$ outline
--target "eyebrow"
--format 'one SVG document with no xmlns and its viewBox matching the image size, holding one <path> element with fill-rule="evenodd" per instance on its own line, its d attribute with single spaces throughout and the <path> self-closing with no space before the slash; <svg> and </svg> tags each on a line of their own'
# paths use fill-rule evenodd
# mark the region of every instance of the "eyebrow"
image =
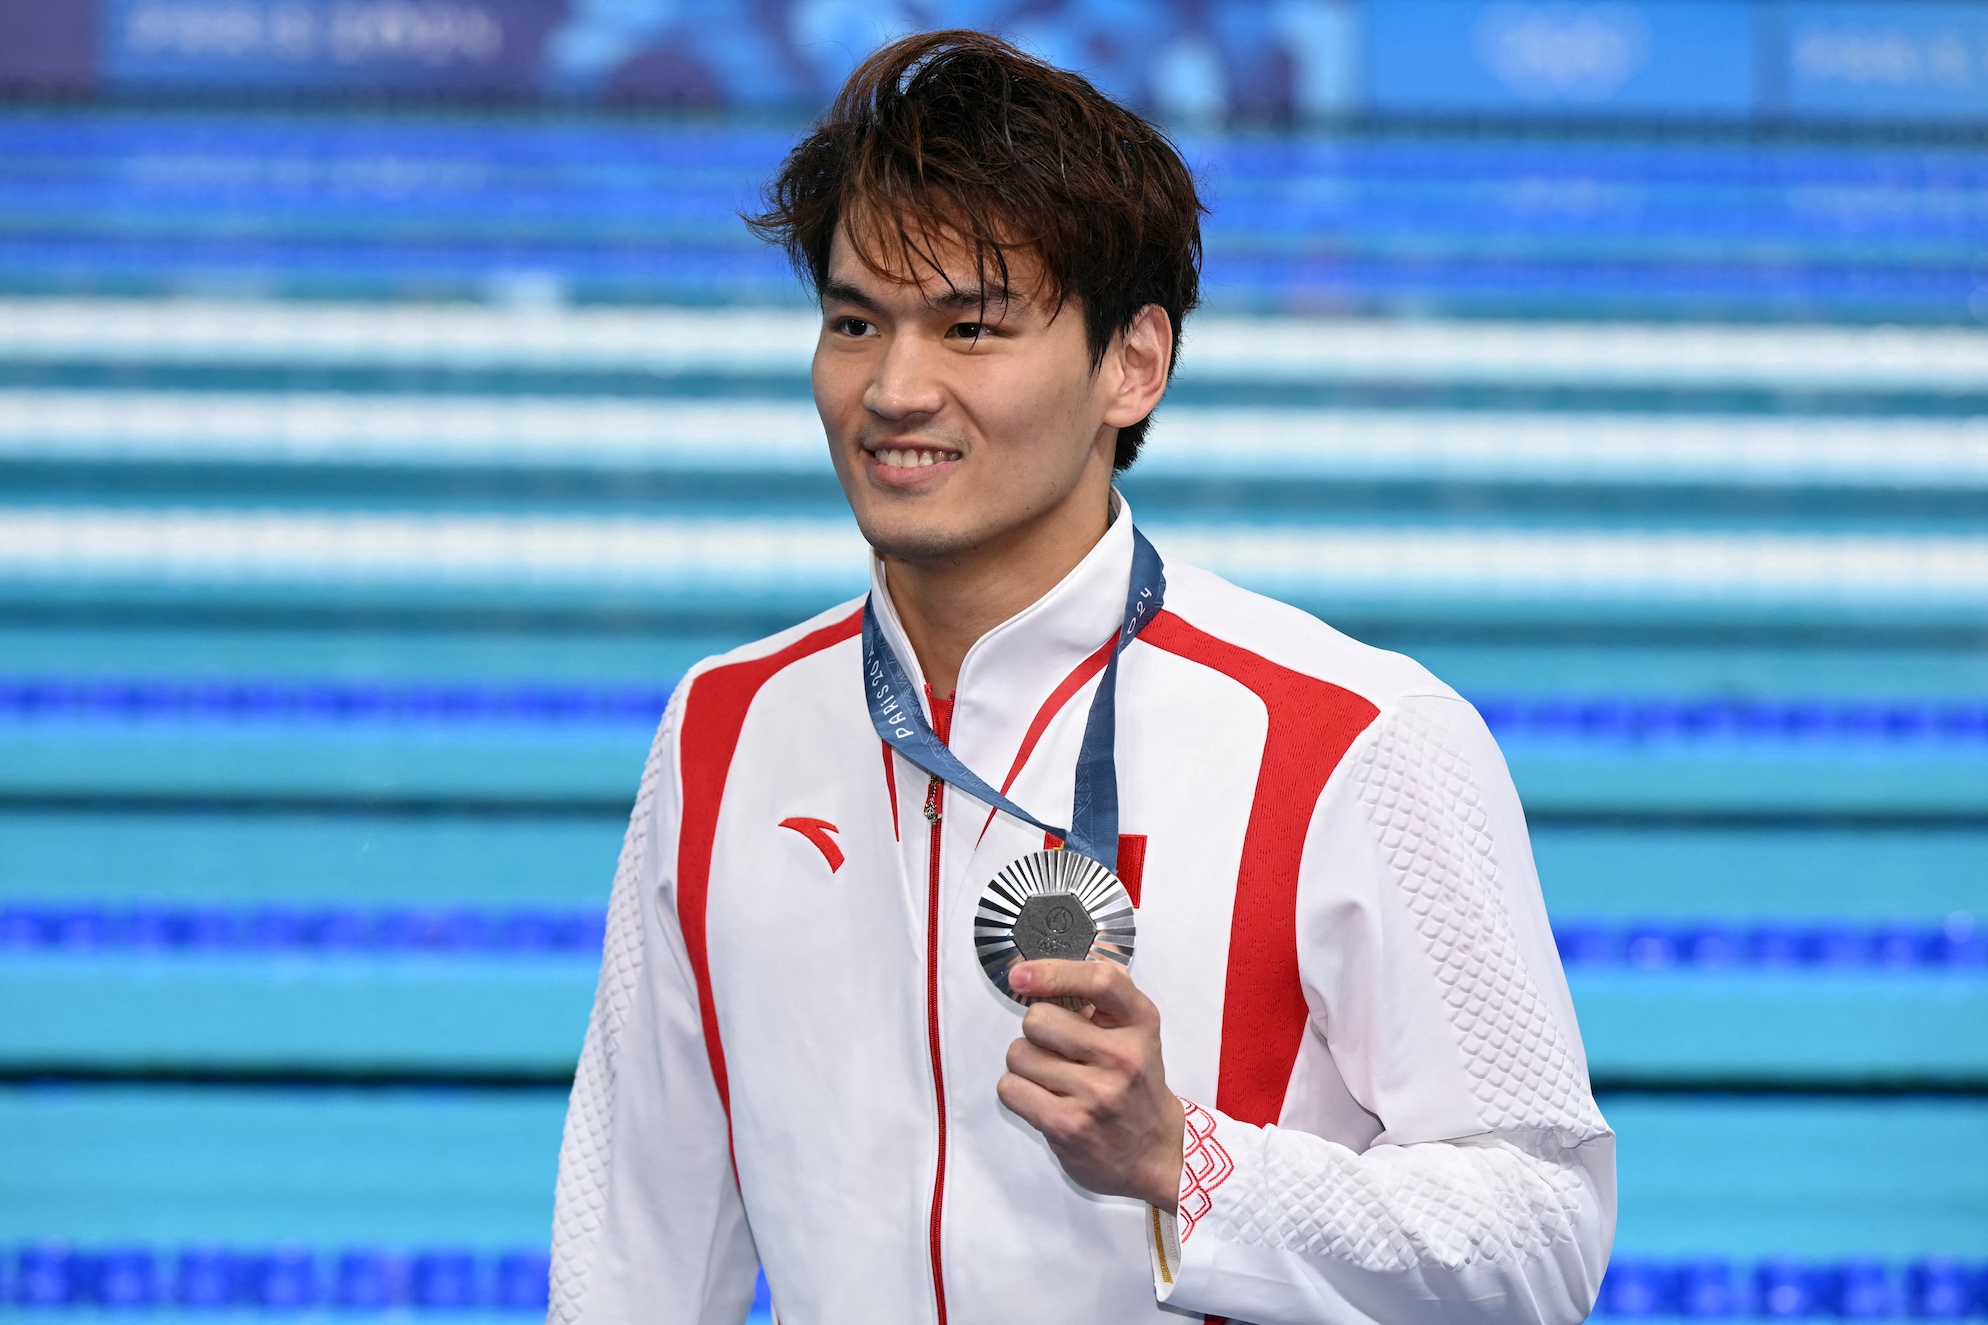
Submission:
<svg viewBox="0 0 1988 1325">
<path fill-rule="evenodd" d="M 999 306 L 1015 306 L 1023 302 L 1005 285 L 955 287 L 928 300 L 927 307 L 940 312 L 979 311 Z M 849 305 L 873 312 L 881 311 L 881 306 L 876 299 L 848 281 L 830 279 L 821 286 L 820 294 L 823 304 L 834 303 Z"/>
<path fill-rule="evenodd" d="M 879 306 L 875 300 L 857 287 L 845 281 L 830 279 L 820 287 L 820 296 L 822 304 L 835 303 L 849 304 L 870 311 L 879 311 Z"/>
<path fill-rule="evenodd" d="M 928 301 L 928 305 L 937 311 L 962 311 L 970 309 L 977 312 L 995 306 L 1010 306 L 1019 302 L 1006 286 L 974 286 L 955 288 Z"/>
</svg>

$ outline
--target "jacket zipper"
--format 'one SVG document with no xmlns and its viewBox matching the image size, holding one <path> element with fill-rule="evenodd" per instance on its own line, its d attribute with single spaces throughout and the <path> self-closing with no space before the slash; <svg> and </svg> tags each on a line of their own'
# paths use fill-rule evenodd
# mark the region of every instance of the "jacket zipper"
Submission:
<svg viewBox="0 0 1988 1325">
<path fill-rule="evenodd" d="M 939 1010 L 939 960 L 942 822 L 945 783 L 934 775 L 929 784 L 923 812 L 930 825 L 927 915 L 926 994 L 928 1045 L 936 1108 L 937 1130 L 936 1158 L 929 1217 L 929 1251 L 937 1325 L 947 1325 L 947 1310 L 942 1259 L 942 1216 L 948 1140 L 946 1100 L 942 1067 Z M 953 701 L 931 698 L 935 733 L 942 743 L 948 742 Z"/>
</svg>

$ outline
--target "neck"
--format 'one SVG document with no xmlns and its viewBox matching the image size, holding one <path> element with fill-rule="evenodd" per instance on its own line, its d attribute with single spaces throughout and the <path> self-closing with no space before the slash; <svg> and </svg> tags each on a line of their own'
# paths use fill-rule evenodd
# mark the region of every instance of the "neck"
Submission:
<svg viewBox="0 0 1988 1325">
<path fill-rule="evenodd" d="M 967 551 L 947 558 L 916 561 L 885 555 L 885 581 L 898 616 L 931 692 L 942 698 L 954 693 L 965 655 L 984 634 L 1034 604 L 1063 580 L 1103 537 L 1110 523 L 1110 497 L 1102 503 L 1085 502 L 1068 510 L 1058 510 Z"/>
</svg>

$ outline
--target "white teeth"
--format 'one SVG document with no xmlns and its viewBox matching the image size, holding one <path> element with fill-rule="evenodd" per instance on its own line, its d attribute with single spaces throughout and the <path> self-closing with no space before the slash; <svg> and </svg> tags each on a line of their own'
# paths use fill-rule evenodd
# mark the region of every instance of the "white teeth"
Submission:
<svg viewBox="0 0 1988 1325">
<path fill-rule="evenodd" d="M 925 467 L 959 459 L 958 453 L 918 449 L 882 449 L 873 453 L 877 462 L 885 468 L 908 468 Z"/>
</svg>

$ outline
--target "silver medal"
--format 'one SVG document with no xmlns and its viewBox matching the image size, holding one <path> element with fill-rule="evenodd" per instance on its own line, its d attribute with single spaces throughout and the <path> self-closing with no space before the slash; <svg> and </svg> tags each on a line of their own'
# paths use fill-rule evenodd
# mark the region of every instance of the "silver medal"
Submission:
<svg viewBox="0 0 1988 1325">
<path fill-rule="evenodd" d="M 998 990 L 1021 1004 L 1039 1001 L 1015 994 L 1008 985 L 1008 971 L 1019 962 L 1044 958 L 1110 960 L 1128 967 L 1134 951 L 1135 915 L 1128 893 L 1116 875 L 1091 858 L 1070 850 L 1044 850 L 1019 858 L 1004 868 L 984 887 L 975 916 L 975 944 L 981 965 Z"/>
</svg>

